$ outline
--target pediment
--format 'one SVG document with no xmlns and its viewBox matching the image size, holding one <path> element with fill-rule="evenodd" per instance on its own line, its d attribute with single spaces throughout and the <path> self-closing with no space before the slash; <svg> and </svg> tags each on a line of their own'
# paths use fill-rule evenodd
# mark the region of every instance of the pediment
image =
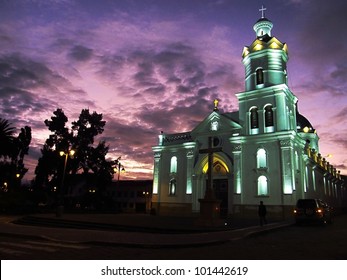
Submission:
<svg viewBox="0 0 347 280">
<path fill-rule="evenodd" d="M 217 132 L 224 133 L 231 132 L 231 133 L 241 129 L 241 126 L 236 122 L 222 114 L 218 112 L 214 111 L 209 115 L 197 126 L 192 130 L 192 134 L 202 134 L 219 133 Z"/>
</svg>

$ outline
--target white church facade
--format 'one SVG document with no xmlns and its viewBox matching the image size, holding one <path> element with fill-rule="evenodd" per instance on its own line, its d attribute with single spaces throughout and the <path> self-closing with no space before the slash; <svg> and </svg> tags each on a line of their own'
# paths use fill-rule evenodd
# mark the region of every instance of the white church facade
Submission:
<svg viewBox="0 0 347 280">
<path fill-rule="evenodd" d="M 271 217 L 288 218 L 298 198 L 321 198 L 338 208 L 344 206 L 346 195 L 340 173 L 319 153 L 319 137 L 310 122 L 298 112 L 296 96 L 292 93 L 287 84 L 287 68 L 288 54 L 287 45 L 271 35 L 273 23 L 264 16 L 253 25 L 257 37 L 250 46 L 244 48 L 242 55 L 245 72 L 245 91 L 236 94 L 240 111 L 227 113 L 220 112 L 216 99 L 210 114 L 196 127 L 192 131 L 173 134 L 160 133 L 158 144 L 152 148 L 154 155 L 154 163 L 152 207 L 158 215 L 191 215 L 198 214 L 200 210 L 199 199 L 203 198 L 207 186 L 208 154 L 201 152 L 203 149 L 218 148 L 213 154 L 212 178 L 215 195 L 220 202 L 220 212 L 222 216 L 249 217 L 256 215 L 259 202 L 263 200 Z"/>
</svg>

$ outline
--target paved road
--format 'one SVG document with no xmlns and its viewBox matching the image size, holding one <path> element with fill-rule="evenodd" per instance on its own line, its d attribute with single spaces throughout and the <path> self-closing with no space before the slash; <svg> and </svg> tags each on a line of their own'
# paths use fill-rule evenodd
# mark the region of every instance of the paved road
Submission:
<svg viewBox="0 0 347 280">
<path fill-rule="evenodd" d="M 0 243 L 0 256 L 2 260 L 9 259 L 7 260 L 20 259 L 48 259 L 83 259 L 83 255 L 88 253 L 89 246 L 82 244 L 76 244 L 63 242 L 47 241 L 32 239 L 28 239 L 8 237 L 2 237 Z"/>
<path fill-rule="evenodd" d="M 218 244 L 201 246 L 189 246 L 174 248 L 132 247 L 112 244 L 100 246 L 92 243 L 84 243 L 58 242 L 51 240 L 40 240 L 28 238 L 14 238 L 10 236 L 2 236 L 0 244 L 0 255 L 1 259 L 97 259 L 101 260 L 112 259 L 202 259 L 206 260 L 213 259 L 243 259 L 247 260 L 254 259 L 276 260 L 297 259 L 347 259 L 347 215 L 336 217 L 334 224 L 325 227 L 317 226 L 292 226 L 249 237 L 241 240 L 222 242 Z"/>
<path fill-rule="evenodd" d="M 235 260 L 242 259 L 249 260 L 254 259 L 277 260 L 285 260 L 290 259 L 294 260 L 301 259 L 347 259 L 347 217 L 336 219 L 335 225 L 326 227 L 314 226 L 293 226 L 284 228 L 264 234 L 252 236 L 245 239 L 209 246 L 182 248 L 175 248 L 163 250 L 157 249 L 149 249 L 111 248 L 104 248 L 103 253 L 105 258 L 126 259 L 132 259 L 135 254 L 137 259 L 194 259 L 211 260 L 226 259 Z"/>
</svg>

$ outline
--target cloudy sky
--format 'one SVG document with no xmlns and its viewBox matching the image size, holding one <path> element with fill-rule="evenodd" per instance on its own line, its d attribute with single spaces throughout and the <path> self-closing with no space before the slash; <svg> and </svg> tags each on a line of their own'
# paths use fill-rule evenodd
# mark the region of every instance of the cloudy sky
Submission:
<svg viewBox="0 0 347 280">
<path fill-rule="evenodd" d="M 7 119 L 17 128 L 27 125 L 32 126 L 33 140 L 26 164 L 30 169 L 25 179 L 31 179 L 43 144 L 49 133 L 43 121 L 50 118 L 55 109 L 62 108 L 69 119 L 69 124 L 77 118 L 82 109 L 88 108 L 102 114 L 107 122 L 102 136 L 110 146 L 109 156 L 114 159 L 120 156 L 127 172 L 122 177 L 129 179 L 142 179 L 151 178 L 153 160 L 151 146 L 156 145 L 158 132 L 172 133 L 192 130 L 213 108 L 213 98 L 219 98 L 221 111 L 238 111 L 238 106 L 235 94 L 244 90 L 244 70 L 241 60 L 242 48 L 255 40 L 253 25 L 261 16 L 259 9 L 262 4 L 267 8 L 266 16 L 275 24 L 271 34 L 289 45 L 289 59 L 288 65 L 289 87 L 298 98 L 300 113 L 306 116 L 317 131 L 320 138 L 320 151 L 323 156 L 333 154 L 329 161 L 343 173 L 347 174 L 346 150 L 347 146 L 347 48 L 347 0 L 265 0 L 261 1 L 211 0 L 0 0 L 0 117 Z"/>
</svg>

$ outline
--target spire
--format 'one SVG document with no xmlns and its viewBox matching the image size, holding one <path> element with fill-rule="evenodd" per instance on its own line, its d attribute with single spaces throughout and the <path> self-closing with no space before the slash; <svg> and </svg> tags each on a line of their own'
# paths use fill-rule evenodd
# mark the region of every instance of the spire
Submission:
<svg viewBox="0 0 347 280">
<path fill-rule="evenodd" d="M 253 27 L 253 28 L 256 33 L 257 38 L 262 38 L 266 36 L 271 37 L 271 30 L 273 26 L 272 22 L 266 18 L 265 17 L 265 12 L 267 9 L 262 5 L 261 9 L 258 10 L 261 12 L 261 18 L 257 21 Z"/>
</svg>

